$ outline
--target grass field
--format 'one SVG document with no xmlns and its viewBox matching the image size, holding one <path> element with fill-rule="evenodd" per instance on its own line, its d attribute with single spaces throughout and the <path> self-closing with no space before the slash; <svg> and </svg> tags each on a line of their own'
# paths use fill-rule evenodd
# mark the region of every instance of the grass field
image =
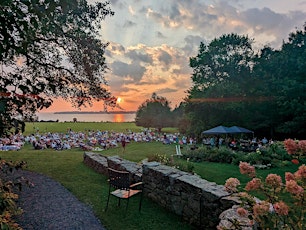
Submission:
<svg viewBox="0 0 306 230">
<path fill-rule="evenodd" d="M 1 159 L 16 161 L 22 160 L 27 162 L 28 170 L 34 171 L 48 176 L 59 182 L 75 195 L 79 200 L 91 206 L 97 216 L 105 226 L 109 230 L 159 229 L 175 230 L 182 229 L 194 229 L 186 223 L 182 223 L 179 217 L 165 210 L 149 200 L 145 198 L 141 213 L 137 211 L 138 200 L 132 199 L 127 213 L 125 213 L 125 207 L 117 208 L 115 204 L 116 199 L 111 199 L 111 203 L 107 212 L 104 211 L 108 189 L 107 178 L 104 176 L 95 172 L 83 164 L 83 151 L 77 149 L 61 151 L 48 150 L 33 150 L 32 146 L 28 145 L 18 151 L 0 151 L 0 155 Z M 27 123 L 26 128 L 26 134 L 29 134 L 38 128 L 41 133 L 46 132 L 65 132 L 70 128 L 75 131 L 94 130 L 112 130 L 118 132 L 123 132 L 130 130 L 137 132 L 141 131 L 141 127 L 137 127 L 134 123 L 45 123 Z M 138 162 L 153 154 L 159 153 L 169 156 L 175 154 L 175 145 L 164 145 L 158 142 L 152 142 L 150 143 L 131 143 L 127 145 L 125 154 L 120 147 L 101 152 L 104 156 L 117 155 L 131 161 Z M 236 177 L 242 182 L 246 183 L 248 179 L 240 174 L 238 167 L 234 165 L 204 162 L 202 163 L 193 163 L 195 167 L 195 172 L 202 177 L 210 181 L 214 181 L 219 184 L 224 184 L 225 180 L 231 177 Z M 262 177 L 270 173 L 276 173 L 283 176 L 286 171 L 295 172 L 297 168 L 296 164 L 286 167 L 274 169 L 257 171 Z M 166 132 L 176 132 L 177 130 L 171 128 L 162 130 Z"/>
<path fill-rule="evenodd" d="M 35 122 L 31 123 L 27 122 L 25 131 L 23 135 L 28 135 L 32 133 L 36 133 L 38 129 L 39 133 L 54 132 L 59 132 L 64 133 L 68 130 L 71 129 L 74 131 L 98 130 L 105 130 L 119 132 L 125 132 L 129 130 L 133 132 L 142 132 L 143 128 L 135 125 L 135 123 L 131 122 L 115 123 L 117 122 L 60 122 Z M 168 133 L 178 132 L 178 130 L 174 128 L 165 128 L 161 131 Z"/>
<path fill-rule="evenodd" d="M 31 146 L 27 145 L 21 150 L 16 152 L 10 151 L 0 151 L 0 157 L 3 159 L 16 161 L 23 160 L 27 162 L 28 166 L 28 170 L 34 171 L 48 176 L 59 182 L 70 191 L 81 201 L 92 207 L 93 211 L 107 229 L 111 230 L 128 229 L 126 230 L 143 229 L 161 229 L 167 226 L 167 229 L 193 229 L 187 224 L 181 222 L 179 217 L 173 214 L 168 212 L 149 200 L 145 198 L 143 202 L 143 207 L 141 213 L 138 212 L 138 199 L 131 199 L 127 213 L 125 211 L 125 205 L 122 205 L 121 208 L 117 208 L 117 203 L 114 198 L 110 200 L 109 210 L 104 211 L 107 199 L 108 185 L 106 177 L 93 171 L 92 169 L 83 164 L 83 151 L 77 150 L 56 151 L 48 150 L 33 150 Z"/>
</svg>

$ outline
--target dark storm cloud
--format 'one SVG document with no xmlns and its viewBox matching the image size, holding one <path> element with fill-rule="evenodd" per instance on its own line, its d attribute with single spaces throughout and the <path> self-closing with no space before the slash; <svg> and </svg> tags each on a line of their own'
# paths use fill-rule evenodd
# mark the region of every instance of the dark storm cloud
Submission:
<svg viewBox="0 0 306 230">
<path fill-rule="evenodd" d="M 143 54 L 134 50 L 133 50 L 126 52 L 126 57 L 128 57 L 134 61 L 139 61 L 147 63 L 150 63 L 150 65 L 153 61 L 151 56 L 147 54 Z"/>
<path fill-rule="evenodd" d="M 140 63 L 136 62 L 129 64 L 119 61 L 115 61 L 111 64 L 111 68 L 113 73 L 114 74 L 121 77 L 129 77 L 132 79 L 129 81 L 134 82 L 138 82 L 142 79 L 143 75 L 146 70 L 145 67 L 141 66 Z"/>
</svg>

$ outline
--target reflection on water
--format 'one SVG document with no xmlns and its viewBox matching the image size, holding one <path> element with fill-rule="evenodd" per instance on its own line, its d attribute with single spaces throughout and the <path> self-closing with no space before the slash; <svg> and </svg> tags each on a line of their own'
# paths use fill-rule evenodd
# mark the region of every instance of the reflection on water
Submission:
<svg viewBox="0 0 306 230">
<path fill-rule="evenodd" d="M 113 120 L 114 118 L 113 122 L 124 122 L 124 118 L 123 114 L 114 114 Z"/>
<path fill-rule="evenodd" d="M 69 114 L 64 114 L 44 113 L 38 113 L 38 121 L 42 120 L 46 121 L 50 120 L 54 121 L 58 120 L 60 122 L 72 122 L 74 117 L 75 118 L 76 118 L 78 122 L 84 122 L 82 121 L 89 122 L 134 122 L 136 114 L 135 113 L 131 114 L 100 114 L 96 113 L 90 114 L 77 114 L 73 113 Z"/>
</svg>

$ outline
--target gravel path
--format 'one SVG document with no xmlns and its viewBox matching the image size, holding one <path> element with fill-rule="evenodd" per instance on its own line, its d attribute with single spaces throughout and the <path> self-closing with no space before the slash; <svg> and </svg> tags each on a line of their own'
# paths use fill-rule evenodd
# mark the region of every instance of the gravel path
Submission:
<svg viewBox="0 0 306 230">
<path fill-rule="evenodd" d="M 16 222 L 25 230 L 84 230 L 106 230 L 95 216 L 90 207 L 81 202 L 71 193 L 59 183 L 43 175 L 28 171 L 19 171 L 18 174 L 20 174 L 36 185 L 33 187 L 23 186 L 22 190 L 19 195 L 18 205 L 23 209 L 24 213 L 16 218 Z"/>
</svg>

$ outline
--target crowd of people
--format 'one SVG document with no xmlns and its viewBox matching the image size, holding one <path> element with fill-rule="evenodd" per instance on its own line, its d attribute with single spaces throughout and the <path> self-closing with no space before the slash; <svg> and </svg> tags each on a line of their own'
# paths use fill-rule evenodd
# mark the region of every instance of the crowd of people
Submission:
<svg viewBox="0 0 306 230">
<path fill-rule="evenodd" d="M 16 150 L 20 150 L 20 149 L 24 144 L 24 137 L 22 135 L 18 134 L 14 135 L 12 135 L 8 137 L 2 138 L 0 138 L 0 151 Z"/>
<path fill-rule="evenodd" d="M 192 138 L 188 138 L 178 133 L 172 134 L 162 134 L 152 131 L 149 129 L 145 129 L 141 132 L 133 132 L 129 130 L 120 133 L 112 131 L 86 130 L 83 132 L 77 132 L 70 129 L 63 133 L 52 133 L 50 132 L 42 134 L 38 131 L 28 136 L 24 136 L 21 134 L 17 134 L 4 138 L 0 138 L 0 150 L 6 151 L 7 150 L 19 150 L 26 142 L 32 145 L 34 149 L 47 149 L 62 150 L 76 148 L 80 148 L 84 150 L 91 150 L 100 151 L 121 146 L 125 149 L 126 144 L 133 142 L 148 142 L 157 141 L 166 144 L 171 144 L 175 143 L 183 145 L 186 144 L 195 144 L 196 140 Z"/>
<path fill-rule="evenodd" d="M 272 144 L 273 144 L 273 140 L 271 139 L 269 140 L 265 137 L 261 139 L 259 139 L 256 137 L 245 139 L 238 139 L 234 137 L 230 136 L 224 138 L 220 136 L 210 136 L 212 137 L 203 138 L 203 145 L 210 147 L 214 147 L 227 146 L 232 149 L 235 150 L 239 150 L 247 152 L 255 151 L 267 145 Z"/>
<path fill-rule="evenodd" d="M 77 132 L 70 129 L 63 133 L 53 133 L 49 132 L 42 134 L 38 130 L 34 133 L 28 136 L 24 136 L 20 133 L 4 138 L 0 138 L 0 151 L 19 150 L 26 142 L 32 145 L 34 149 L 47 149 L 62 150 L 76 148 L 80 148 L 86 151 L 100 151 L 121 146 L 124 152 L 127 144 L 131 142 L 150 142 L 154 141 L 163 143 L 164 144 L 170 144 L 195 146 L 198 144 L 202 144 L 206 146 L 213 147 L 227 146 L 233 150 L 252 151 L 274 142 L 271 140 L 268 141 L 265 137 L 260 140 L 256 138 L 245 140 L 238 140 L 232 137 L 223 138 L 220 136 L 214 136 L 202 138 L 202 143 L 198 143 L 196 138 L 189 137 L 176 133 L 170 134 L 156 132 L 149 129 L 145 129 L 140 132 L 134 132 L 127 130 L 124 132 L 104 131 L 98 130 L 86 130 L 83 132 Z"/>
</svg>

